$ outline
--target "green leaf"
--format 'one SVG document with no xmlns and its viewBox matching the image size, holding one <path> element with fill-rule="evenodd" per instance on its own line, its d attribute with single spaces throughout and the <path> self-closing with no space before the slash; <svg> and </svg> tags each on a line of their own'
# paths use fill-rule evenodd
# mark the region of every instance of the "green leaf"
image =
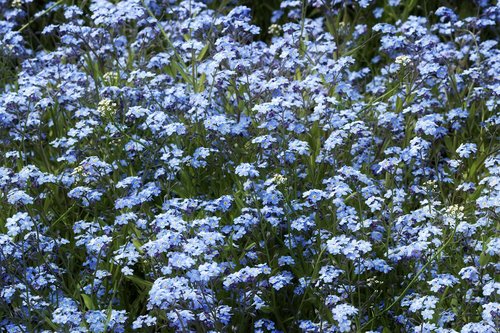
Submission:
<svg viewBox="0 0 500 333">
<path fill-rule="evenodd" d="M 58 330 L 58 326 L 51 321 L 48 317 L 44 317 L 44 321 L 54 330 Z"/>
<path fill-rule="evenodd" d="M 206 74 L 204 73 L 202 74 L 201 74 L 200 78 L 197 84 L 197 91 L 200 92 L 204 90 L 203 87 L 204 89 L 206 78 Z"/>
<path fill-rule="evenodd" d="M 265 313 L 271 313 L 273 312 L 272 308 L 268 306 L 263 306 L 265 307 L 261 307 L 259 310 L 260 312 Z"/>
<path fill-rule="evenodd" d="M 234 197 L 236 205 L 239 209 L 241 209 L 245 207 L 245 203 L 244 202 L 239 196 L 235 195 Z"/>
<path fill-rule="evenodd" d="M 175 69 L 177 73 L 181 75 L 181 76 L 187 84 L 192 82 L 192 80 L 188 74 L 187 76 L 187 74 L 183 68 L 177 63 L 176 62 L 172 62 L 171 66 Z"/>
<path fill-rule="evenodd" d="M 454 148 L 453 145 L 453 141 L 451 137 L 447 136 L 445 137 L 444 138 L 444 142 L 446 147 L 448 151 L 454 151 L 457 150 L 452 148 Z"/>
<path fill-rule="evenodd" d="M 139 241 L 139 240 L 135 238 L 131 240 L 133 241 L 132 242 L 136 249 L 142 253 L 142 248 L 141 250 L 142 245 Z"/>
<path fill-rule="evenodd" d="M 245 249 L 246 251 L 250 250 L 257 245 L 255 244 L 257 243 L 253 242 L 249 244 Z"/>
<path fill-rule="evenodd" d="M 479 262 L 481 266 L 486 266 L 491 260 L 491 256 L 483 252 L 480 256 Z"/>
<path fill-rule="evenodd" d="M 197 61 L 201 61 L 204 57 L 209 48 L 209 44 L 210 45 L 207 41 L 207 43 L 203 49 L 201 51 L 197 58 Z"/>
<path fill-rule="evenodd" d="M 126 276 L 124 277 L 142 288 L 148 288 L 148 289 L 152 287 L 153 283 L 149 281 L 147 281 L 139 277 L 132 275 L 128 276 Z"/>
<path fill-rule="evenodd" d="M 87 309 L 92 310 L 96 309 L 95 308 L 93 301 L 91 297 L 85 294 L 81 294 L 81 296 Z"/>
<path fill-rule="evenodd" d="M 403 100 L 398 96 L 396 101 L 396 105 L 395 112 L 397 113 L 401 112 L 401 111 L 403 107 Z"/>
</svg>

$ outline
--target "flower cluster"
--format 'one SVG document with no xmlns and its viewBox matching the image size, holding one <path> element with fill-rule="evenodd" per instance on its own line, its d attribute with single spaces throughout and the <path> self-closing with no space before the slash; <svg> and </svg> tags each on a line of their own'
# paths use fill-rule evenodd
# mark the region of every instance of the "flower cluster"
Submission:
<svg viewBox="0 0 500 333">
<path fill-rule="evenodd" d="M 228 1 L 96 0 L 81 2 L 58 1 L 42 5 L 25 1 L 0 1 L 0 58 L 4 65 L 0 89 L 0 330 L 8 332 L 309 332 L 497 332 L 500 322 L 500 237 L 498 233 L 500 206 L 500 147 L 498 140 L 500 97 L 499 7 L 486 0 L 472 1 L 462 8 L 445 7 L 446 0 L 424 5 L 414 1 L 335 0 L 269 1 L 269 13 Z M 269 27 L 256 25 L 257 15 L 269 15 Z"/>
</svg>

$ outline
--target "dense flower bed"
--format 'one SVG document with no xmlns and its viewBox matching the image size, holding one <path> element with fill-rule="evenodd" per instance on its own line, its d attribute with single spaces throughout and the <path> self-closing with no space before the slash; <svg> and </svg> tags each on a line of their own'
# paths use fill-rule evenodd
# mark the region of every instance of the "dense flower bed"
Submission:
<svg viewBox="0 0 500 333">
<path fill-rule="evenodd" d="M 236 1 L 60 1 L 40 5 L 35 1 L 0 1 L 0 58 L 2 62 L 0 88 L 0 330 L 8 332 L 285 332 L 498 332 L 500 321 L 500 217 L 500 98 L 499 6 L 486 1 L 343 0 L 271 1 L 249 8 Z M 265 30 L 256 23 L 268 19 Z"/>
</svg>

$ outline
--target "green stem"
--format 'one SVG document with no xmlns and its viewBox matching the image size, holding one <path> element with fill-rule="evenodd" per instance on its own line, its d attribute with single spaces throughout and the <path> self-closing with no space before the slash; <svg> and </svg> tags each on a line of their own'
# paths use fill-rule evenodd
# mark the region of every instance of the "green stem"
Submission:
<svg viewBox="0 0 500 333">
<path fill-rule="evenodd" d="M 59 5 L 64 2 L 64 0 L 60 0 L 42 12 L 41 13 L 40 15 L 36 16 L 31 20 L 20 28 L 17 32 L 21 32 L 31 25 L 34 21 L 41 17 L 45 15 L 53 9 Z"/>
</svg>

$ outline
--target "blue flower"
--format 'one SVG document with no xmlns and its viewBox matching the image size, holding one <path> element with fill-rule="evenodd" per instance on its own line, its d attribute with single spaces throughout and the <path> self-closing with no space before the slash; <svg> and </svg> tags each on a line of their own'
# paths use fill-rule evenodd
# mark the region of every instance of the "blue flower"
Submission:
<svg viewBox="0 0 500 333">
<path fill-rule="evenodd" d="M 351 324 L 352 326 L 352 321 L 351 317 L 358 313 L 358 309 L 348 304 L 339 304 L 332 309 L 332 314 L 334 319 L 338 325 L 338 330 L 341 332 L 350 332 L 352 329 Z"/>
<path fill-rule="evenodd" d="M 293 278 L 293 274 L 288 271 L 284 271 L 280 273 L 269 278 L 269 282 L 271 285 L 275 290 L 279 290 L 283 288 L 285 286 L 291 283 L 291 282 Z"/>
<path fill-rule="evenodd" d="M 253 178 L 259 176 L 259 171 L 255 169 L 255 168 L 252 164 L 248 163 L 242 163 L 236 167 L 235 172 L 238 176 L 245 177 Z"/>
<path fill-rule="evenodd" d="M 469 157 L 477 152 L 477 148 L 476 144 L 470 143 L 465 143 L 467 144 L 462 144 L 458 147 L 456 151 L 458 155 L 462 158 L 469 158 Z"/>
<path fill-rule="evenodd" d="M 7 218 L 5 226 L 7 229 L 7 234 L 12 237 L 16 236 L 23 232 L 27 231 L 31 231 L 34 226 L 34 222 L 27 212 L 18 212 L 11 217 Z"/>
<path fill-rule="evenodd" d="M 33 204 L 34 200 L 33 198 L 24 191 L 22 190 L 11 190 L 7 195 L 7 199 L 9 204 L 15 205 L 19 204 L 24 205 L 28 205 Z"/>
</svg>

